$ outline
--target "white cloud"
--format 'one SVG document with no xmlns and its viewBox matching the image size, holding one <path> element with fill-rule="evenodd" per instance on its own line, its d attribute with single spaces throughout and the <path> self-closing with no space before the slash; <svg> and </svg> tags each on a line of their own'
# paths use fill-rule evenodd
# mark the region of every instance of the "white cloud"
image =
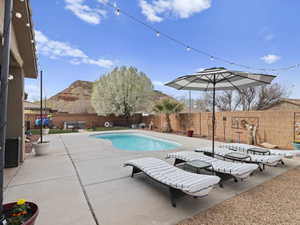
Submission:
<svg viewBox="0 0 300 225">
<path fill-rule="evenodd" d="M 101 58 L 99 59 L 93 59 L 88 56 L 81 50 L 73 47 L 67 43 L 53 40 L 50 39 L 40 31 L 36 30 L 35 33 L 35 37 L 37 44 L 37 49 L 40 54 L 50 57 L 51 59 L 64 58 L 62 57 L 68 58 L 69 62 L 72 64 L 76 65 L 81 64 L 87 64 L 96 65 L 100 67 L 108 68 L 113 66 L 114 62 L 110 60 Z"/>
<path fill-rule="evenodd" d="M 86 58 L 82 60 L 84 61 L 83 62 L 87 64 L 91 64 L 106 68 L 109 68 L 113 66 L 114 64 L 115 63 L 110 60 L 103 59 L 99 59 L 97 60 Z"/>
<path fill-rule="evenodd" d="M 86 0 L 65 0 L 65 7 L 68 11 L 69 10 L 74 13 L 77 17 L 86 22 L 92 24 L 98 24 L 100 23 L 102 18 L 105 17 L 106 13 L 106 11 L 102 9 L 96 8 L 92 8 L 89 6 L 85 4 L 84 4 Z M 107 0 L 97 0 L 100 2 L 104 2 Z"/>
<path fill-rule="evenodd" d="M 200 72 L 206 69 L 202 67 L 199 68 L 194 71 L 196 72 Z"/>
<path fill-rule="evenodd" d="M 27 100 L 30 101 L 35 101 L 39 100 L 40 96 L 40 89 L 38 85 L 30 84 L 25 84 L 25 91 L 28 95 L 28 96 Z"/>
<path fill-rule="evenodd" d="M 269 54 L 268 55 L 261 57 L 261 61 L 262 59 L 265 63 L 269 64 L 272 64 L 276 62 L 281 59 L 281 57 L 277 55 Z"/>
<path fill-rule="evenodd" d="M 146 16 L 149 21 L 156 22 L 161 22 L 163 19 L 163 17 L 169 14 L 173 14 L 178 17 L 181 18 L 187 18 L 191 16 L 196 13 L 198 13 L 211 7 L 211 0 L 150 0 L 150 2 L 147 0 L 139 0 L 139 4 L 142 10 L 142 13 Z"/>
<path fill-rule="evenodd" d="M 267 41 L 270 41 L 274 39 L 275 37 L 276 36 L 272 34 L 268 34 L 263 38 Z"/>
<path fill-rule="evenodd" d="M 156 86 L 164 86 L 164 83 L 160 81 L 153 81 L 152 83 Z"/>
<path fill-rule="evenodd" d="M 140 6 L 142 9 L 142 13 L 146 16 L 149 21 L 156 22 L 161 22 L 163 19 L 161 17 L 157 16 L 157 13 L 158 9 L 153 6 L 145 1 L 146 0 L 140 0 Z"/>
</svg>

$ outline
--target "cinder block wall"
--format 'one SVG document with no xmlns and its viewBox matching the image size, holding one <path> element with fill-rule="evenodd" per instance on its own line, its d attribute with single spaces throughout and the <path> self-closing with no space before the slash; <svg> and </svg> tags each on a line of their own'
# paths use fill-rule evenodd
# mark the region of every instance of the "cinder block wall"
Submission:
<svg viewBox="0 0 300 225">
<path fill-rule="evenodd" d="M 239 121 L 245 120 L 251 124 L 255 124 L 257 127 L 256 139 L 258 143 L 266 142 L 277 145 L 281 148 L 289 149 L 293 148 L 292 143 L 295 139 L 295 114 L 300 112 L 290 111 L 242 111 L 238 112 L 216 112 L 216 138 L 221 141 L 232 141 L 237 142 L 239 138 L 242 143 L 249 143 L 249 131 L 241 126 L 235 126 L 234 121 Z M 212 113 L 208 112 L 203 112 L 199 113 L 193 113 L 190 115 L 187 113 L 183 113 L 171 115 L 171 125 L 174 132 L 185 132 L 188 130 L 193 130 L 196 136 L 208 137 L 212 137 L 212 121 L 211 123 Z M 153 116 L 143 117 L 143 122 L 149 124 L 151 120 L 157 130 L 162 130 L 165 123 L 165 115 L 151 115 Z"/>
<path fill-rule="evenodd" d="M 99 127 L 104 126 L 105 121 L 113 122 L 115 126 L 126 126 L 127 124 L 127 119 L 123 117 L 111 116 L 99 116 L 96 114 L 75 114 L 59 113 L 55 113 L 53 114 L 52 115 L 52 121 L 54 126 L 59 128 L 63 128 L 64 122 L 79 121 L 84 121 L 85 123 L 86 128 L 90 128 L 94 126 Z M 39 114 L 25 114 L 25 121 L 30 121 L 31 127 L 32 128 L 34 127 L 35 121 L 37 118 L 41 118 Z M 130 124 L 137 123 L 141 123 L 142 119 L 142 115 L 141 114 L 137 114 L 130 118 Z"/>
</svg>

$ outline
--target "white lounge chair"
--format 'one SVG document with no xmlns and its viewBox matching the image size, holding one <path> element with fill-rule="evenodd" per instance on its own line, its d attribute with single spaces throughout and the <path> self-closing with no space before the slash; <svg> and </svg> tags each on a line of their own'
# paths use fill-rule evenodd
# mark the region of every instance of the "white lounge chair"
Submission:
<svg viewBox="0 0 300 225">
<path fill-rule="evenodd" d="M 221 182 L 219 184 L 222 188 L 223 184 L 223 181 L 229 178 L 234 178 L 235 182 L 239 181 L 236 179 L 240 179 L 242 180 L 250 176 L 250 175 L 254 170 L 258 169 L 258 165 L 245 163 L 233 162 L 226 161 L 208 156 L 207 156 L 202 153 L 190 151 L 183 151 L 179 152 L 169 153 L 166 158 L 171 158 L 175 159 L 174 165 L 176 165 L 183 162 L 187 162 L 195 160 L 199 160 L 204 161 L 211 164 L 212 166 L 209 170 L 213 171 L 216 175 L 222 178 Z"/>
<path fill-rule="evenodd" d="M 262 171 L 265 167 L 265 165 L 270 166 L 275 166 L 282 161 L 283 156 L 273 155 L 256 155 L 243 153 L 239 153 L 239 155 L 241 155 L 246 156 L 242 159 L 235 158 L 233 157 L 229 157 L 229 154 L 235 154 L 238 152 L 225 148 L 215 147 L 215 155 L 220 156 L 225 159 L 227 159 L 244 162 L 249 163 L 254 163 L 258 165 L 260 170 Z M 212 153 L 212 148 L 210 147 L 201 147 L 203 148 L 198 148 L 194 151 L 199 152 L 203 152 L 203 153 L 211 155 Z"/>
<path fill-rule="evenodd" d="M 273 149 L 269 149 L 252 145 L 245 144 L 239 143 L 227 143 L 229 144 L 224 144 L 221 146 L 219 147 L 229 148 L 227 149 L 238 151 L 251 153 L 252 152 L 248 150 L 255 149 L 262 149 L 267 151 L 272 155 L 278 155 L 282 156 L 286 158 L 292 158 L 296 156 L 300 156 L 300 150 L 285 150 Z"/>
<path fill-rule="evenodd" d="M 144 172 L 148 176 L 156 181 L 169 187 L 170 194 L 172 206 L 176 207 L 175 199 L 178 194 L 182 192 L 195 197 L 203 197 L 207 195 L 214 185 L 219 183 L 220 178 L 216 176 L 206 175 L 197 174 L 188 172 L 173 166 L 166 162 L 159 159 L 153 158 L 142 158 L 138 159 L 132 160 L 125 162 L 124 166 L 133 166 L 132 174 L 132 178 L 136 173 Z"/>
</svg>

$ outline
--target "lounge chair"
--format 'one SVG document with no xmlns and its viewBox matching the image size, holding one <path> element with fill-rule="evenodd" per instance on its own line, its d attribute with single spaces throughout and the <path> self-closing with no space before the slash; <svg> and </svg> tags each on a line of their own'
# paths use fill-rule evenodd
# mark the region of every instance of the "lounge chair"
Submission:
<svg viewBox="0 0 300 225">
<path fill-rule="evenodd" d="M 240 178 L 242 180 L 248 178 L 252 172 L 258 168 L 258 165 L 254 164 L 241 163 L 235 162 L 231 162 L 222 160 L 208 156 L 204 155 L 203 153 L 199 153 L 191 151 L 182 151 L 180 152 L 169 153 L 166 158 L 171 158 L 175 159 L 174 165 L 176 165 L 180 163 L 185 162 L 196 160 L 199 160 L 204 161 L 211 164 L 212 166 L 209 170 L 213 171 L 216 175 L 222 178 L 221 182 L 219 184 L 222 188 L 223 186 L 223 181 L 224 181 L 229 178 L 233 178 L 236 183 Z"/>
<path fill-rule="evenodd" d="M 268 152 L 269 152 L 270 155 L 277 155 L 282 156 L 286 158 L 292 158 L 295 156 L 300 156 L 300 150 L 285 150 L 273 149 L 269 149 L 252 145 L 245 144 L 239 143 L 231 143 L 229 144 L 225 144 L 220 147 L 222 147 L 227 148 L 231 150 L 239 151 L 249 153 L 254 152 L 250 150 L 253 149 L 262 149 Z"/>
<path fill-rule="evenodd" d="M 215 155 L 218 156 L 222 157 L 222 158 L 234 161 L 238 161 L 248 163 L 254 163 L 258 165 L 260 170 L 263 171 L 265 167 L 265 165 L 270 166 L 275 166 L 281 162 L 283 157 L 284 156 L 272 155 L 256 155 L 243 153 L 239 153 L 238 155 L 243 156 L 245 156 L 240 159 L 236 157 L 229 157 L 230 153 L 231 154 L 237 155 L 237 152 L 226 148 L 215 147 Z M 212 155 L 212 148 L 210 147 L 203 147 L 195 150 L 197 152 L 202 152 L 207 155 Z"/>
<path fill-rule="evenodd" d="M 153 158 L 142 158 L 138 159 L 132 160 L 125 162 L 124 166 L 133 166 L 132 177 L 137 173 L 143 172 L 149 177 L 156 181 L 169 187 L 171 202 L 173 207 L 176 207 L 175 199 L 178 194 L 182 192 L 195 197 L 202 197 L 207 196 L 209 192 L 213 187 L 214 185 L 219 183 L 220 178 L 216 176 L 206 175 L 197 174 L 188 172 L 173 166 L 166 162 L 159 159 Z"/>
</svg>

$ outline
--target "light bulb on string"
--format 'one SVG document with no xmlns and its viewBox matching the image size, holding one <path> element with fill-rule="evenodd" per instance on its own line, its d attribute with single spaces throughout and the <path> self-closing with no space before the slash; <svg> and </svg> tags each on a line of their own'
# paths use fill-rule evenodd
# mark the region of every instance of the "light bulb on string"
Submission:
<svg viewBox="0 0 300 225">
<path fill-rule="evenodd" d="M 22 18 L 22 14 L 18 12 L 15 13 L 16 18 L 21 19 Z"/>
<path fill-rule="evenodd" d="M 26 26 L 29 27 L 30 27 L 30 23 L 27 23 Z"/>
<path fill-rule="evenodd" d="M 210 55 L 209 53 L 197 48 L 188 46 L 183 42 L 179 40 L 174 37 L 170 36 L 163 32 L 163 36 L 173 42 L 175 42 L 182 47 L 185 47 L 186 51 L 190 51 L 192 50 L 196 53 L 204 55 L 210 59 L 212 61 L 221 61 L 230 65 L 235 65 L 233 66 L 241 67 L 252 70 L 258 70 L 262 71 L 266 70 L 268 71 L 272 71 L 272 69 L 264 69 L 256 67 L 249 66 L 242 64 L 237 63 L 239 62 L 232 62 L 224 58 L 219 57 Z M 151 25 L 143 21 L 132 15 L 129 12 L 123 11 L 122 15 L 129 17 L 131 19 L 147 28 L 153 32 L 154 31 L 156 36 L 158 37 L 162 35 Z M 100 1 L 105 5 L 106 5 L 110 7 L 114 10 L 114 15 L 115 13 L 118 17 L 121 13 L 121 9 L 117 7 L 117 3 L 109 3 L 109 1 Z M 296 67 L 300 67 L 300 64 L 296 64 L 285 68 L 277 69 L 273 69 L 274 71 L 285 70 L 290 70 L 295 68 Z M 25 0 L 21 0 L 19 1 L 23 1 Z"/>
</svg>

